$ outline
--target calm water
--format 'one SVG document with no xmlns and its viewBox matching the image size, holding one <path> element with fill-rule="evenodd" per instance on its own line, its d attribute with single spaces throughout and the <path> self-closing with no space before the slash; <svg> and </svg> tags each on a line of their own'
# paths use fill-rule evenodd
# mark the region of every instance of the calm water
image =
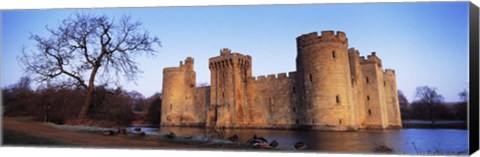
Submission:
<svg viewBox="0 0 480 157">
<path fill-rule="evenodd" d="M 461 152 L 465 154 L 468 152 L 468 130 L 446 129 L 407 129 L 380 131 L 337 132 L 315 131 L 272 130 L 258 129 L 233 129 L 227 131 L 227 137 L 236 134 L 240 137 L 240 142 L 245 142 L 255 134 L 263 137 L 270 141 L 277 140 L 279 144 L 278 148 L 293 150 L 293 145 L 300 140 L 307 144 L 307 150 L 321 151 L 326 152 L 353 152 L 351 153 L 371 152 L 375 144 L 385 144 L 394 149 L 395 153 L 417 154 L 420 153 L 434 153 L 449 154 Z M 180 136 L 203 136 L 206 130 L 202 128 L 174 127 L 164 127 L 158 128 L 140 127 L 148 134 L 165 134 L 172 132 Z"/>
</svg>

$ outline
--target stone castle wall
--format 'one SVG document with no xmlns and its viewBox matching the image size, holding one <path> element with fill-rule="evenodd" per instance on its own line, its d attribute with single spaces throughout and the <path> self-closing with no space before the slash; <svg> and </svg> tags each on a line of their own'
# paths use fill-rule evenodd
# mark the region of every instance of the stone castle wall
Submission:
<svg viewBox="0 0 480 157">
<path fill-rule="evenodd" d="M 388 127 L 391 128 L 400 128 L 402 124 L 401 120 L 398 97 L 398 92 L 396 84 L 396 78 L 395 71 L 390 69 L 386 69 L 384 73 L 385 85 L 384 83 L 385 88 L 386 104 L 388 119 Z"/>
<path fill-rule="evenodd" d="M 287 73 L 273 74 L 265 76 L 264 75 L 249 79 L 248 86 L 248 95 L 249 99 L 248 104 L 249 119 L 246 127 L 252 126 L 272 128 L 289 128 L 295 124 L 296 116 L 296 107 L 297 101 L 296 92 L 294 88 L 295 80 L 295 73 L 292 72 L 287 75 Z"/>
<path fill-rule="evenodd" d="M 362 71 L 365 77 L 365 85 L 364 92 L 366 96 L 365 106 L 367 111 L 366 126 L 367 128 L 378 129 L 382 129 L 387 127 L 387 119 L 385 101 L 385 94 L 383 76 L 383 72 L 382 68 L 381 61 L 376 55 L 377 54 L 373 53 L 366 58 L 360 58 L 360 62 Z"/>
<path fill-rule="evenodd" d="M 302 35 L 297 38 L 297 56 L 296 61 L 297 71 L 293 72 L 258 76 L 252 77 L 252 60 L 250 56 L 232 52 L 228 49 L 222 49 L 219 56 L 209 58 L 209 67 L 211 74 L 211 87 L 195 87 L 195 73 L 193 69 L 193 58 L 188 57 L 183 65 L 164 69 L 163 95 L 161 125 L 243 128 L 301 128 L 321 130 L 347 130 L 372 129 L 401 128 L 400 109 L 399 111 L 395 71 L 388 69 L 383 71 L 381 61 L 374 52 L 366 58 L 360 55 L 359 51 L 348 47 L 348 40 L 344 32 L 322 31 L 320 35 L 312 33 Z"/>
<path fill-rule="evenodd" d="M 366 123 L 366 118 L 367 112 L 366 114 L 365 100 L 366 98 L 364 88 L 365 90 L 365 78 L 360 65 L 360 55 L 359 51 L 353 48 L 351 48 L 347 51 L 349 51 L 349 60 L 350 68 L 351 82 L 353 89 L 353 108 L 356 112 L 357 119 L 356 120 L 357 124 L 359 124 L 359 127 L 365 127 Z"/>
</svg>

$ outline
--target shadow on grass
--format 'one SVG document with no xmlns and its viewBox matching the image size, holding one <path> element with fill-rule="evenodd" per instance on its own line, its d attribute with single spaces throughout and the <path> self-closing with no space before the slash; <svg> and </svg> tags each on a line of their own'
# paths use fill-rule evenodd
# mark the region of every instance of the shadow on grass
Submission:
<svg viewBox="0 0 480 157">
<path fill-rule="evenodd" d="M 45 138 L 32 136 L 24 133 L 10 130 L 6 129 L 3 129 L 2 132 L 3 133 L 2 138 L 2 145 L 17 146 L 59 146 L 61 147 L 74 146 L 76 145 L 56 140 Z"/>
</svg>

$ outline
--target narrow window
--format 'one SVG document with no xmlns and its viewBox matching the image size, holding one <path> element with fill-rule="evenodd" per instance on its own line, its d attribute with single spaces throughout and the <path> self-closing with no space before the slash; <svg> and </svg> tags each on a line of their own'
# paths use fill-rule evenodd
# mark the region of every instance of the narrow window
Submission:
<svg viewBox="0 0 480 157">
<path fill-rule="evenodd" d="M 384 80 L 383 84 L 384 82 L 384 86 L 386 86 L 386 82 Z"/>
<path fill-rule="evenodd" d="M 342 119 L 339 119 L 339 123 L 341 126 L 342 122 Z"/>
<path fill-rule="evenodd" d="M 294 86 L 293 88 L 293 93 L 295 94 L 296 93 L 295 88 Z"/>
<path fill-rule="evenodd" d="M 336 52 L 334 51 L 332 51 L 332 57 L 335 58 L 336 56 Z"/>
<path fill-rule="evenodd" d="M 313 125 L 315 122 L 312 118 L 311 120 Z"/>
<path fill-rule="evenodd" d="M 370 78 L 366 77 L 366 83 L 369 83 L 369 79 Z"/>
<path fill-rule="evenodd" d="M 245 68 L 244 73 L 244 77 L 246 80 L 247 76 L 247 70 Z"/>
<path fill-rule="evenodd" d="M 338 94 L 336 97 L 336 100 L 337 104 L 340 103 L 340 99 Z"/>
<path fill-rule="evenodd" d="M 269 98 L 270 105 L 271 104 L 273 104 L 273 98 Z"/>
<path fill-rule="evenodd" d="M 367 94 L 367 99 L 369 102 L 370 98 Z"/>
<path fill-rule="evenodd" d="M 295 122 L 298 126 L 299 123 L 299 120 L 297 118 Z"/>
<path fill-rule="evenodd" d="M 222 92 L 222 97 L 225 97 L 224 92 Z"/>
<path fill-rule="evenodd" d="M 296 112 L 296 107 L 293 107 L 293 112 Z"/>
<path fill-rule="evenodd" d="M 310 74 L 309 76 L 311 83 L 313 79 L 312 80 L 312 75 Z"/>
<path fill-rule="evenodd" d="M 170 110 L 172 110 L 172 104 L 170 104 Z"/>
<path fill-rule="evenodd" d="M 371 110 L 369 108 L 368 113 L 370 116 L 371 114 Z"/>
</svg>

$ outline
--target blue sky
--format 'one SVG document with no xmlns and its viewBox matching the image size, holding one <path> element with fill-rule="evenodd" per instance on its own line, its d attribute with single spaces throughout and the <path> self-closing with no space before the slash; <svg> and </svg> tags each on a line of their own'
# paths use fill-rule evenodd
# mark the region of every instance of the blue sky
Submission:
<svg viewBox="0 0 480 157">
<path fill-rule="evenodd" d="M 121 85 L 128 90 L 135 90 L 147 96 L 162 90 L 162 68 L 176 66 L 189 55 L 195 58 L 195 69 L 197 73 L 197 83 L 209 82 L 208 58 L 219 55 L 219 49 L 230 48 L 232 51 L 250 55 L 253 59 L 253 76 L 295 71 L 296 44 L 295 38 L 303 34 L 325 30 L 337 30 L 345 32 L 349 40 L 349 46 L 358 49 L 363 56 L 375 51 L 382 60 L 383 67 L 397 70 L 397 87 L 404 92 L 409 101 L 413 101 L 416 86 L 426 85 L 434 87 L 444 96 L 446 101 L 459 101 L 458 93 L 468 87 L 468 2 L 442 2 L 438 3 L 378 3 L 344 4 L 293 5 L 183 7 L 133 8 L 99 9 L 85 9 L 81 10 L 67 9 L 43 10 L 1 10 L 2 21 L 1 60 L 1 87 L 15 83 L 24 74 L 16 58 L 20 53 L 23 45 L 33 47 L 33 42 L 27 39 L 31 33 L 46 36 L 45 25 L 55 27 L 60 20 L 77 11 L 108 15 L 119 19 L 124 13 L 143 22 L 143 27 L 162 41 L 162 45 L 155 58 L 147 57 L 137 57 L 136 60 L 144 72 L 135 83 L 125 82 Z"/>
</svg>

